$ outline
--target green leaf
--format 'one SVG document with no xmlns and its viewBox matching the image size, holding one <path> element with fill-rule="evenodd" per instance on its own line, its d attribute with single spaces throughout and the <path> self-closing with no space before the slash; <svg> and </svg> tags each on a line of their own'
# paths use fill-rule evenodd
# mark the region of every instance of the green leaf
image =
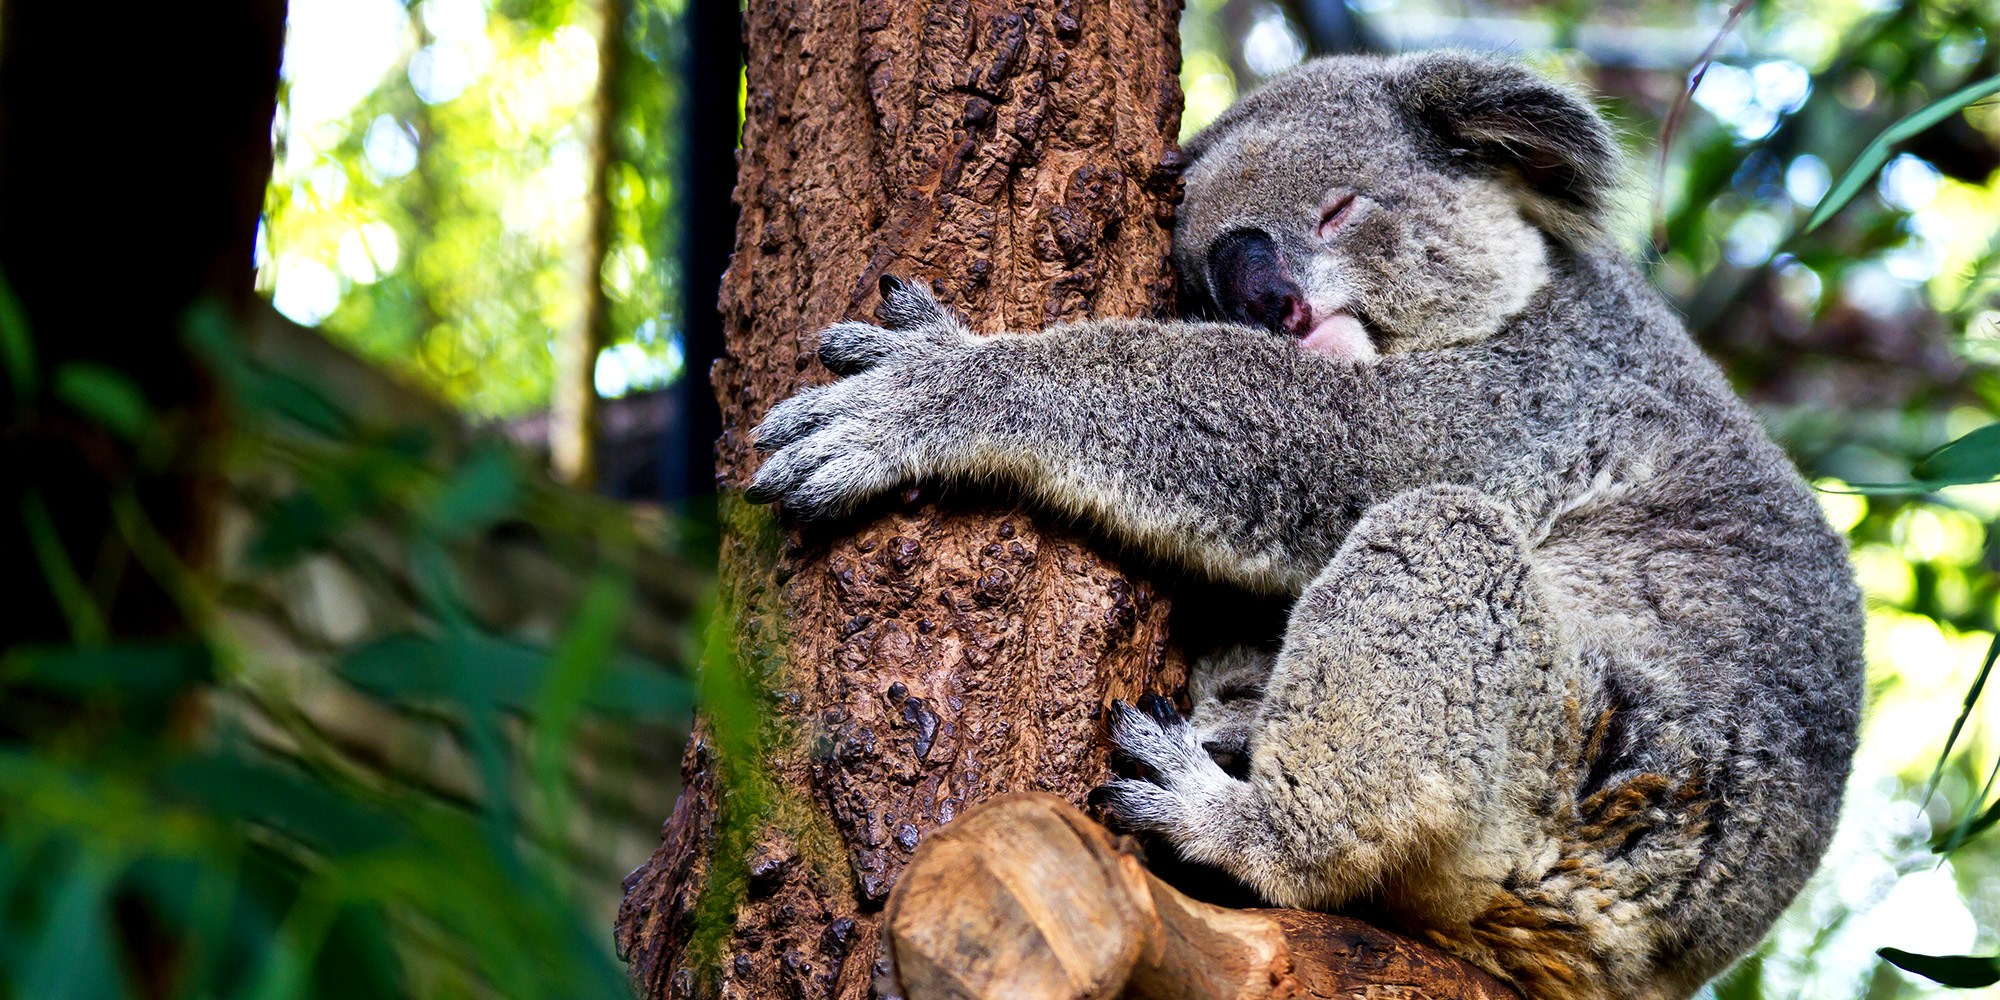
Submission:
<svg viewBox="0 0 2000 1000">
<path fill-rule="evenodd" d="M 1963 821 L 1947 834 L 1934 839 L 1931 846 L 1934 853 L 1946 853 L 1985 832 L 2000 823 L 2000 801 L 1995 801 L 1982 812 L 1971 816 L 1968 821 Z"/>
<path fill-rule="evenodd" d="M 1865 495 L 1899 495 L 1931 492 L 1953 486 L 1984 484 L 2000 478 L 2000 423 L 1993 423 L 1979 428 L 1932 451 L 1918 460 L 1912 467 L 1912 481 L 1896 483 L 1852 483 L 1844 489 L 1827 491 Z"/>
<path fill-rule="evenodd" d="M 1765 960 L 1765 953 L 1761 951 L 1749 955 L 1713 984 L 1715 1000 L 1760 1000 L 1764 995 L 1763 969 Z"/>
<path fill-rule="evenodd" d="M 1887 161 L 1893 147 L 1914 137 L 1970 105 L 2000 92 L 2000 76 L 1993 76 L 1962 88 L 1899 120 L 1871 141 L 1821 200 L 1808 220 L 1804 231 L 1809 233 L 1827 221 L 1857 195 L 1861 189 Z"/>
<path fill-rule="evenodd" d="M 1934 853 L 1948 854 L 1956 850 L 1972 837 L 1992 824 L 1995 818 L 2000 816 L 2000 802 L 1988 808 L 1983 814 L 1977 811 L 1978 804 L 1986 801 L 2000 775 L 2000 760 L 1996 760 L 1976 796 L 1971 799 L 1973 811 L 1969 811 L 1947 833 L 1934 839 L 1931 846 Z"/>
<path fill-rule="evenodd" d="M 202 805 L 208 813 L 275 830 L 328 854 L 342 856 L 381 850 L 398 843 L 402 835 L 390 818 L 352 797 L 307 777 L 269 765 L 222 755 L 185 759 L 169 769 L 164 778 L 165 786 L 181 797 Z"/>
<path fill-rule="evenodd" d="M 414 635 L 390 636 L 351 651 L 336 667 L 341 676 L 362 690 L 388 701 L 448 703 L 463 700 L 462 690 L 478 690 L 491 703 L 520 713 L 536 707 L 553 661 L 547 649 L 471 633 L 459 640 L 466 648 L 453 649 L 450 641 Z M 692 688 L 685 679 L 659 665 L 634 657 L 622 656 L 613 661 L 608 672 L 596 681 L 583 703 L 589 710 L 623 716 L 655 716 L 684 711 L 693 704 Z M 477 665 L 477 685 L 465 685 L 457 675 L 458 663 Z"/>
<path fill-rule="evenodd" d="M 105 366 L 87 362 L 71 362 L 57 369 L 53 390 L 56 396 L 74 409 L 128 440 L 135 441 L 146 435 L 155 423 L 153 410 L 135 383 L 123 373 Z"/>
<path fill-rule="evenodd" d="M 23 308 L 4 275 L 0 275 L 0 366 L 5 368 L 7 379 L 18 401 L 32 397 L 38 378 L 35 348 Z"/>
<path fill-rule="evenodd" d="M 104 642 L 107 631 L 102 612 L 71 560 L 46 503 L 39 492 L 29 491 L 21 499 L 22 517 L 45 584 L 66 620 L 73 640 L 80 645 L 95 646 Z"/>
<path fill-rule="evenodd" d="M 268 569 L 283 568 L 303 554 L 323 544 L 341 527 L 351 520 L 352 510 L 334 510 L 320 494 L 302 491 L 286 497 L 273 504 L 261 519 L 260 529 L 246 550 L 246 559 L 252 565 Z"/>
<path fill-rule="evenodd" d="M 1996 634 L 1995 638 L 1990 642 L 1981 667 L 1970 685 L 1962 702 L 1961 711 L 1953 723 L 1932 774 L 1927 784 L 1923 802 L 1927 804 L 1935 791 L 1954 745 L 1979 700 L 1985 684 L 2000 654 L 2000 634 Z"/>
<path fill-rule="evenodd" d="M 111 892 L 118 874 L 105 858 L 86 857 L 68 871 L 52 873 L 55 889 L 49 912 L 42 919 L 36 941 L 28 946 L 14 995 L 22 997 L 103 998 L 109 1000 L 126 995 L 115 958 L 121 951 L 112 934 Z"/>
<path fill-rule="evenodd" d="M 1989 481 L 2000 475 L 2000 423 L 1992 423 L 1974 430 L 1924 456 L 1912 467 L 1912 474 L 1916 479 L 1930 482 L 1979 483 Z"/>
<path fill-rule="evenodd" d="M 1878 955 L 1896 967 L 1926 978 L 1945 986 L 1957 988 L 1975 988 L 2000 983 L 2000 956 L 1934 956 L 1911 953 L 1900 949 L 1886 947 L 1877 950 Z"/>
<path fill-rule="evenodd" d="M 600 573 L 586 591 L 575 619 L 563 638 L 550 669 L 545 672 L 536 710 L 533 755 L 536 780 L 543 797 L 542 809 L 551 813 L 556 829 L 565 827 L 568 793 L 565 778 L 570 757 L 569 746 L 575 724 L 592 692 L 599 690 L 614 669 L 620 628 L 626 620 L 630 596 L 630 582 L 610 573 Z"/>
<path fill-rule="evenodd" d="M 482 530 L 509 514 L 515 507 L 521 492 L 521 478 L 510 455 L 500 447 L 485 447 L 475 452 L 458 467 L 430 506 L 427 519 L 445 539 L 463 538 Z"/>
<path fill-rule="evenodd" d="M 191 688 L 209 683 L 214 677 L 214 662 L 209 648 L 199 644 L 128 645 L 105 648 L 27 648 L 9 656 L 3 673 L 12 683 L 75 695 L 87 695 L 146 702 L 167 700 Z"/>
<path fill-rule="evenodd" d="M 184 321 L 184 333 L 193 349 L 208 362 L 247 412 L 278 417 L 324 437 L 339 437 L 351 432 L 353 421 L 345 410 L 313 385 L 258 364 L 248 357 L 237 339 L 234 324 L 225 311 L 208 302 L 191 307 Z"/>
</svg>

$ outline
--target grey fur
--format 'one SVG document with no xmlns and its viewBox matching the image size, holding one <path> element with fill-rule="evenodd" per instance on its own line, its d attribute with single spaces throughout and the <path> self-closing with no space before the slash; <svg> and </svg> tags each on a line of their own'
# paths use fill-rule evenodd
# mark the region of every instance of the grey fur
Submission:
<svg viewBox="0 0 2000 1000">
<path fill-rule="evenodd" d="M 887 288 L 886 327 L 847 322 L 822 333 L 822 358 L 848 377 L 775 406 L 758 432 L 768 456 L 749 494 L 807 518 L 835 514 L 908 481 L 986 481 L 1092 523 L 1148 553 L 1246 588 L 1298 596 L 1276 662 L 1239 652 L 1195 680 L 1193 726 L 1160 702 L 1112 712 L 1112 740 L 1151 773 L 1101 790 L 1112 815 L 1232 872 L 1273 902 L 1316 908 L 1364 902 L 1542 999 L 1683 997 L 1757 942 L 1817 864 L 1838 812 L 1861 706 L 1861 614 L 1843 540 L 1827 526 L 1810 491 L 1634 267 L 1594 233 L 1615 166 L 1607 129 L 1584 101 L 1516 67 L 1459 53 L 1311 62 L 1244 100 L 1196 140 L 1175 255 L 1196 292 L 1208 292 L 1211 247 L 1246 228 L 1270 237 L 1314 317 L 1353 312 L 1370 336 L 1330 358 L 1263 329 L 1218 323 L 1112 320 L 980 338 L 918 287 Z M 1320 216 L 1346 191 L 1354 209 L 1323 239 Z M 1216 763 L 1247 743 L 1244 778 Z"/>
</svg>

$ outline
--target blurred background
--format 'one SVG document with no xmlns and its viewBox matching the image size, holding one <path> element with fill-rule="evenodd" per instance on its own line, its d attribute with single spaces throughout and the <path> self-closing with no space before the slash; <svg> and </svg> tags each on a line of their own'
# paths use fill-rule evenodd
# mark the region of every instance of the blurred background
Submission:
<svg viewBox="0 0 2000 1000">
<path fill-rule="evenodd" d="M 255 296 L 243 310 L 196 313 L 185 329 L 239 424 L 203 470 L 221 525 L 220 580 L 190 572 L 150 484 L 174 458 L 173 421 L 142 374 L 66 353 L 68 338 L 0 288 L 0 345 L 14 430 L 59 411 L 83 439 L 129 457 L 101 515 L 109 543 L 79 541 L 63 491 L 25 474 L 8 490 L 26 534 L 15 561 L 52 596 L 0 662 L 0 996 L 619 996 L 625 987 L 609 934 L 622 874 L 645 859 L 674 800 L 715 556 L 710 453 L 717 418 L 703 377 L 720 344 L 711 302 L 734 232 L 728 199 L 742 95 L 734 4 L 704 0 L 290 0 L 271 174 L 255 237 Z M 2000 459 L 2000 291 L 2000 105 L 1961 92 L 2000 74 L 2000 3 L 1320 0 L 1190 0 L 1183 22 L 1187 133 L 1261 81 L 1319 53 L 1461 46 L 1511 54 L 1596 91 L 1623 134 L 1633 168 L 1619 233 L 1808 474 L 1852 544 L 1869 605 L 1870 710 L 1842 829 L 1822 874 L 1757 956 L 1712 988 L 1719 998 L 2000 996 L 2000 988 L 1952 989 L 1879 960 L 1877 948 L 1944 956 L 2000 953 L 1999 695 L 1979 697 L 2000 617 Z M 0 83 L 20 95 L 38 56 L 20 0 L 0 3 Z M 139 158 L 102 175 L 107 203 L 149 186 L 171 200 L 171 166 Z M 1949 983 L 1993 982 L 1992 962 L 1903 959 Z M 21 290 L 42 246 L 0 258 Z M 110 145 L 152 156 L 142 131 Z"/>
</svg>

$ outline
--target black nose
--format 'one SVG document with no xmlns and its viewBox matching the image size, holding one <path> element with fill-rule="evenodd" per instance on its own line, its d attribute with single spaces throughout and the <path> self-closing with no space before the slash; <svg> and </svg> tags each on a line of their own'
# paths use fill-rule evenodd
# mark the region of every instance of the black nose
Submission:
<svg viewBox="0 0 2000 1000">
<path fill-rule="evenodd" d="M 1270 236 L 1257 229 L 1239 229 L 1223 235 L 1210 252 L 1210 282 L 1218 308 L 1226 319 L 1291 336 L 1304 336 L 1311 324 L 1310 309 Z"/>
</svg>

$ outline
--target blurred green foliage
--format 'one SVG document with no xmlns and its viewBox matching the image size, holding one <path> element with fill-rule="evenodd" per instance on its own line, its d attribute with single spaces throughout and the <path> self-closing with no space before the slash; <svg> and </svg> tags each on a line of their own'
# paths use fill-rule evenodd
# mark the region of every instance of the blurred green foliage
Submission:
<svg viewBox="0 0 2000 1000">
<path fill-rule="evenodd" d="M 601 282 L 611 302 L 603 385 L 612 394 L 663 383 L 678 374 L 674 185 L 678 111 L 676 18 L 684 0 L 641 0 L 615 29 L 626 52 L 618 80 L 598 78 L 601 5 L 570 0 L 412 0 L 294 0 L 284 95 L 275 133 L 278 159 L 267 207 L 262 278 L 281 310 L 404 372 L 476 416 L 515 416 L 547 405 L 553 374 L 553 338 L 582 322 L 584 283 Z M 583 260 L 598 89 L 615 88 L 620 120 L 611 123 L 610 236 L 602 259 Z"/>
<path fill-rule="evenodd" d="M 443 439 L 424 427 L 371 425 L 313 383 L 246 356 L 220 319 L 198 316 L 191 331 L 235 405 L 237 432 L 223 462 L 233 481 L 279 486 L 238 492 L 250 523 L 221 581 L 180 566 L 136 504 L 113 497 L 120 531 L 197 627 L 190 640 L 138 642 L 105 635 L 86 586 L 68 587 L 71 644 L 9 650 L 0 661 L 0 997 L 24 1000 L 126 996 L 247 998 L 429 996 L 614 997 L 628 994 L 597 898 L 617 877 L 577 852 L 587 789 L 576 769 L 653 770 L 639 744 L 671 741 L 694 699 L 681 669 L 627 653 L 636 561 L 671 555 L 613 506 L 577 503 L 491 444 Z M 296 659 L 311 643 L 259 640 L 256 627 L 284 620 L 232 588 L 293 572 L 373 531 L 408 572 L 373 589 L 399 595 L 405 627 Z M 498 631 L 482 618 L 463 550 L 540 526 L 586 581 L 544 641 Z M 119 372 L 55 372 L 53 390 L 123 435 L 167 433 L 133 410 L 138 394 Z M 51 578 L 81 578 L 52 536 L 43 549 Z"/>
</svg>

